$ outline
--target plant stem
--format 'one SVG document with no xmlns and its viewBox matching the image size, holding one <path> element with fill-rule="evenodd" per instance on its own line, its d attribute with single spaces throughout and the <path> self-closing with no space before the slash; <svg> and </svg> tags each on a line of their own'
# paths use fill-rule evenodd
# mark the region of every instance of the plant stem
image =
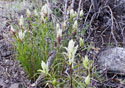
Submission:
<svg viewBox="0 0 125 88">
<path fill-rule="evenodd" d="M 79 65 L 80 63 L 81 65 L 82 57 L 82 48 L 80 51 L 80 58 Z M 80 65 L 79 66 L 79 76 L 80 74 Z"/>
<path fill-rule="evenodd" d="M 73 88 L 72 83 L 72 63 L 70 66 L 70 79 L 71 77 L 70 82 L 70 88 Z"/>
</svg>

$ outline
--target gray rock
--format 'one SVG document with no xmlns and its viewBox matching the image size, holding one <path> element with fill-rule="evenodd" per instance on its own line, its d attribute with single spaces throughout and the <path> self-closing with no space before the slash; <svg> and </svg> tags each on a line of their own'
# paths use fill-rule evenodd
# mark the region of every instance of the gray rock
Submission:
<svg viewBox="0 0 125 88">
<path fill-rule="evenodd" d="M 99 66 L 101 69 L 105 69 L 115 72 L 119 72 L 125 74 L 125 48 L 115 47 L 117 48 L 112 48 L 102 51 L 98 56 L 98 62 Z"/>
<path fill-rule="evenodd" d="M 13 84 L 8 88 L 19 88 L 19 83 L 15 83 Z"/>
</svg>

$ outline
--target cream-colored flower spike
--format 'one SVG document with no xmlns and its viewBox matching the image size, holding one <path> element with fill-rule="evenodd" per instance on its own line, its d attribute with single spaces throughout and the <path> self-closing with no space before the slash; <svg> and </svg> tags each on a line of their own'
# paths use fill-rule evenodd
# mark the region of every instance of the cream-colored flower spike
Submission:
<svg viewBox="0 0 125 88">
<path fill-rule="evenodd" d="M 36 9 L 34 11 L 34 16 L 38 16 L 39 15 Z"/>
<path fill-rule="evenodd" d="M 26 13 L 29 18 L 31 15 L 31 13 L 29 9 L 28 10 L 27 8 Z"/>
<path fill-rule="evenodd" d="M 45 21 L 46 21 L 43 15 L 41 15 L 41 20 L 43 24 Z"/>
<path fill-rule="evenodd" d="M 73 29 L 76 30 L 78 29 L 78 23 L 76 19 L 73 25 Z"/>
<path fill-rule="evenodd" d="M 70 18 L 73 18 L 77 16 L 77 12 L 72 9 L 70 11 Z"/>
<path fill-rule="evenodd" d="M 90 66 L 88 56 L 85 56 L 84 61 L 83 59 L 83 64 L 86 69 L 89 69 L 89 64 Z"/>
<path fill-rule="evenodd" d="M 84 14 L 82 9 L 80 12 L 80 16 L 81 18 Z"/>
<path fill-rule="evenodd" d="M 60 26 L 58 22 L 56 25 L 56 30 L 60 29 Z"/>
<path fill-rule="evenodd" d="M 75 13 L 75 12 L 72 8 L 70 11 L 70 18 L 74 18 L 73 17 Z"/>
<path fill-rule="evenodd" d="M 46 4 L 42 7 L 41 12 L 42 13 L 45 15 L 49 16 L 52 12 L 48 5 L 49 4 Z"/>
<path fill-rule="evenodd" d="M 18 38 L 22 41 L 24 38 L 27 31 L 25 30 L 23 33 L 22 30 L 20 30 L 18 34 Z"/>
<path fill-rule="evenodd" d="M 74 17 L 77 17 L 77 12 L 75 10 Z"/>
<path fill-rule="evenodd" d="M 24 19 L 22 14 L 19 20 L 19 25 L 22 26 L 24 25 Z"/>
<path fill-rule="evenodd" d="M 87 85 L 90 84 L 90 75 L 89 75 L 85 78 L 85 82 Z"/>
<path fill-rule="evenodd" d="M 62 24 L 62 27 L 65 32 L 66 28 L 67 25 L 65 20 Z"/>
<path fill-rule="evenodd" d="M 48 64 L 46 64 L 43 60 L 41 64 L 42 70 L 40 71 L 47 75 L 49 71 Z"/>
<path fill-rule="evenodd" d="M 58 28 L 60 29 L 57 29 L 57 38 L 62 37 L 62 29 Z"/>
<path fill-rule="evenodd" d="M 42 8 L 41 11 L 43 14 L 48 14 L 48 7 L 46 3 Z"/>
<path fill-rule="evenodd" d="M 68 45 L 68 49 L 66 46 L 65 48 L 67 51 L 67 55 L 69 59 L 69 65 L 73 64 L 74 62 L 75 55 L 78 47 L 78 46 L 79 45 L 75 46 L 75 42 L 72 40 L 70 40 Z"/>
</svg>

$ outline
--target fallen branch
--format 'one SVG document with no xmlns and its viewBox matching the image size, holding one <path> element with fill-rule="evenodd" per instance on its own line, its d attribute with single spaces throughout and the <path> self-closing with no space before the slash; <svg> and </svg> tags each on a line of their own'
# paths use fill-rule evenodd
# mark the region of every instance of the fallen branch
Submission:
<svg viewBox="0 0 125 88">
<path fill-rule="evenodd" d="M 111 14 L 112 25 L 111 28 L 111 35 L 112 35 L 116 45 L 117 47 L 118 43 L 116 39 L 113 31 L 114 31 L 114 20 L 113 22 L 114 18 L 113 13 L 111 8 L 109 7 L 111 6 L 107 6 L 107 7 L 109 10 Z"/>
</svg>

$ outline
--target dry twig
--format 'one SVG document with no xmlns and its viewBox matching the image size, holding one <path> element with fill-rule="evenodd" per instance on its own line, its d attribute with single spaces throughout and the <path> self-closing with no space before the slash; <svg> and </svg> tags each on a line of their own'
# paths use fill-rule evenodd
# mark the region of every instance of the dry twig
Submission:
<svg viewBox="0 0 125 88">
<path fill-rule="evenodd" d="M 79 17 L 80 11 L 82 0 L 80 0 L 79 3 L 78 11 L 77 20 Z"/>
</svg>

